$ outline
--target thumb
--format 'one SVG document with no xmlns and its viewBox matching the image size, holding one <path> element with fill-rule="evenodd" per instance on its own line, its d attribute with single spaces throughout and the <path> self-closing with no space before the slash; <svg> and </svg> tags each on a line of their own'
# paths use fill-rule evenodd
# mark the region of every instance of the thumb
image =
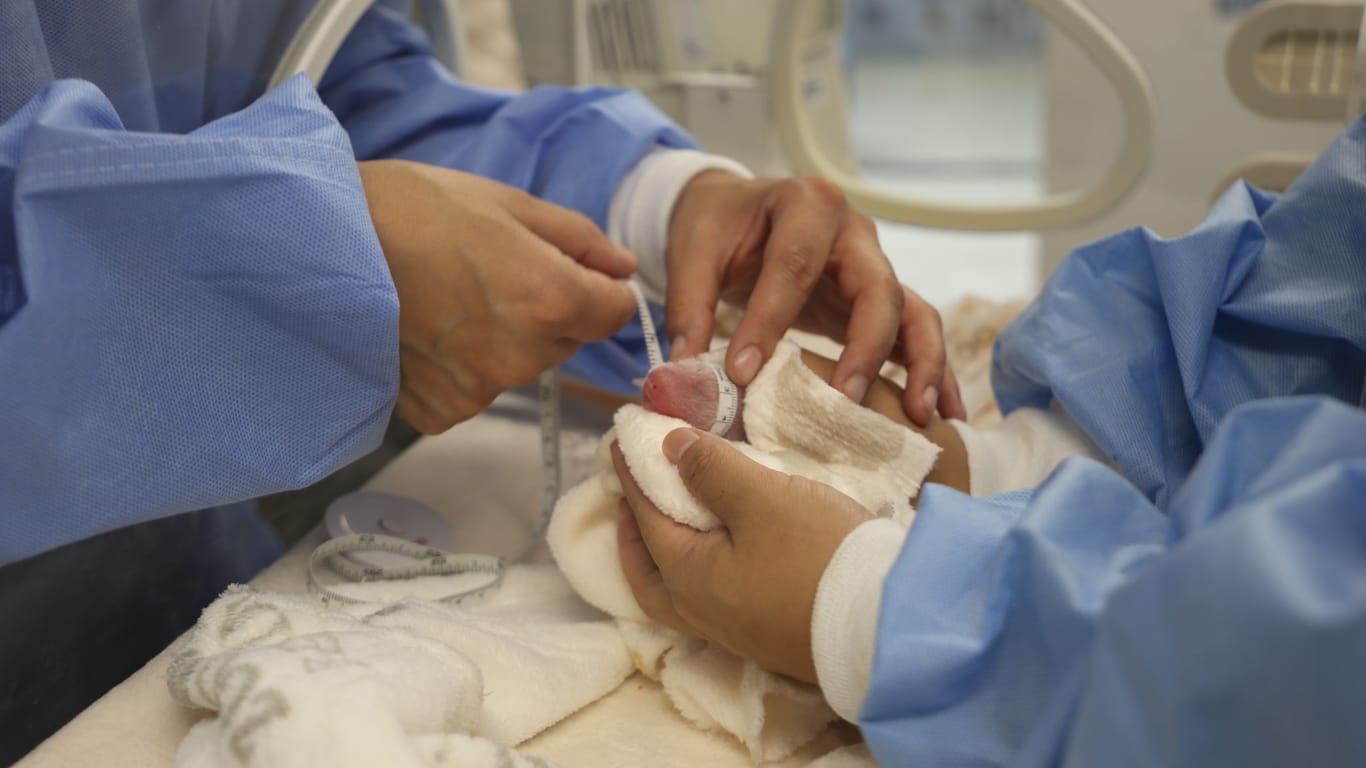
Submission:
<svg viewBox="0 0 1366 768">
<path fill-rule="evenodd" d="M 638 258 L 614 243 L 587 217 L 582 214 L 536 198 L 530 195 L 521 195 L 509 209 L 518 220 L 535 234 L 584 266 L 615 278 L 624 278 L 635 272 L 638 266 Z"/>
<path fill-rule="evenodd" d="M 782 488 L 787 476 L 763 466 L 747 457 L 723 438 L 697 429 L 676 429 L 666 436 L 662 448 L 667 458 L 677 466 L 682 481 L 692 495 L 707 509 L 719 518 L 733 534 L 744 528 L 752 515 L 773 503 L 775 490 Z"/>
</svg>

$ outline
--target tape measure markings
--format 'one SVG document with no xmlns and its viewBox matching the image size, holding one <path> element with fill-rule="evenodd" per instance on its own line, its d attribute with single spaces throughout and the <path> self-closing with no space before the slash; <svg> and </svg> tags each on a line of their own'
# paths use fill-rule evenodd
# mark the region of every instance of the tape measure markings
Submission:
<svg viewBox="0 0 1366 768">
<path fill-rule="evenodd" d="M 709 432 L 719 435 L 725 435 L 735 423 L 738 414 L 740 399 L 738 387 L 725 373 L 721 366 L 710 366 L 717 381 L 718 392 L 716 416 Z"/>
<path fill-rule="evenodd" d="M 461 554 L 453 555 L 433 548 L 420 546 L 403 539 L 377 534 L 354 534 L 332 539 L 316 547 L 310 555 L 307 567 L 307 588 L 325 603 L 366 604 L 372 601 L 347 596 L 322 584 L 317 572 L 318 566 L 324 562 L 340 575 L 355 582 L 394 581 L 429 576 L 442 576 L 484 572 L 492 577 L 489 582 L 436 599 L 436 602 L 465 606 L 483 602 L 501 587 L 507 565 L 502 558 L 488 555 Z M 383 567 L 361 565 L 341 555 L 359 551 L 382 551 L 414 558 L 411 565 Z"/>
</svg>

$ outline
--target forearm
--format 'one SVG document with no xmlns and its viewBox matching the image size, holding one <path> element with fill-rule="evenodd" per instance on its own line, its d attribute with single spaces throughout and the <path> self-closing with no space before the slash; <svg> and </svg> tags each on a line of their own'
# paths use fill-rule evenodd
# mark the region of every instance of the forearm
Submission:
<svg viewBox="0 0 1366 768">
<path fill-rule="evenodd" d="M 397 305 L 344 134 L 304 83 L 286 85 L 244 112 L 185 136 L 123 133 L 107 100 L 90 84 L 63 81 L 44 91 L 18 116 L 0 126 L 0 184 L 10 183 L 13 245 L 0 245 L 20 268 L 22 303 L 0 321 L 0 506 L 24 513 L 8 517 L 0 541 L 0 564 L 122 525 L 305 485 L 364 453 L 383 435 L 397 387 Z"/>
<path fill-rule="evenodd" d="M 389 157 L 413 160 L 474 173 L 528 191 L 540 198 L 577 210 L 605 228 L 610 201 L 621 181 L 641 158 L 657 147 L 695 147 L 694 142 L 639 94 L 622 90 L 543 87 L 519 95 L 482 89 L 456 81 L 433 56 L 423 37 L 406 17 L 406 3 L 380 3 L 368 10 L 339 51 L 318 90 L 348 132 L 359 159 Z"/>
<path fill-rule="evenodd" d="M 879 761 L 898 764 L 946 765 L 1030 762 L 1041 747 L 1050 751 L 1040 764 L 1113 765 L 1350 765 L 1366 746 L 1349 712 L 1358 711 L 1363 683 L 1359 649 L 1366 640 L 1366 603 L 1353 585 L 1366 573 L 1360 505 L 1366 473 L 1366 414 L 1325 398 L 1268 401 L 1236 412 L 1217 431 L 1170 512 L 1165 516 L 1124 478 L 1093 462 L 1070 462 L 1031 495 L 974 499 L 931 488 L 884 588 L 871 688 L 859 711 L 862 730 Z M 1285 712 L 1327 712 L 1279 729 Z"/>
</svg>

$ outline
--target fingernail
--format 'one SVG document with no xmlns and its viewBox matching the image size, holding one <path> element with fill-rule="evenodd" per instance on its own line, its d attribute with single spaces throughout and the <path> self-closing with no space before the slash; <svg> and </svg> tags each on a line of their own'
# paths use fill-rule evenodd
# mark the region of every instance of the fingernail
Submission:
<svg viewBox="0 0 1366 768">
<path fill-rule="evenodd" d="M 639 258 L 624 248 L 618 247 L 617 249 L 619 260 L 619 264 L 625 269 L 633 272 L 639 267 Z"/>
<path fill-rule="evenodd" d="M 866 395 L 869 385 L 869 381 L 867 377 L 860 374 L 851 377 L 846 381 L 842 388 L 843 393 L 852 401 L 856 403 L 861 403 Z"/>
<path fill-rule="evenodd" d="M 755 346 L 750 346 L 742 351 L 735 359 L 735 367 L 737 375 L 736 383 L 742 386 L 748 386 L 757 374 L 761 363 L 762 354 Z"/>
<path fill-rule="evenodd" d="M 931 386 L 925 390 L 922 396 L 922 400 L 931 413 L 935 412 L 939 398 L 939 393 L 936 387 Z"/>
<path fill-rule="evenodd" d="M 662 448 L 665 455 L 671 462 L 677 464 L 688 449 L 700 439 L 700 434 L 695 429 L 677 429 L 670 432 L 663 441 Z"/>
<path fill-rule="evenodd" d="M 670 360 L 675 361 L 679 359 L 682 355 L 687 342 L 686 336 L 682 335 L 678 335 L 671 343 Z"/>
</svg>

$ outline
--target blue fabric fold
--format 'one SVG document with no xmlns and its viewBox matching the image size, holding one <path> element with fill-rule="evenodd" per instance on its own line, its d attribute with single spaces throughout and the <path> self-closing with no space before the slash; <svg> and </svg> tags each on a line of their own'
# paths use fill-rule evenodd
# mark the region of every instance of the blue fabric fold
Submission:
<svg viewBox="0 0 1366 768">
<path fill-rule="evenodd" d="M 1320 393 L 1360 407 L 1366 403 L 1366 216 L 1366 126 L 1358 121 L 1279 199 L 1239 183 L 1222 196 L 1205 222 L 1187 237 L 1166 241 L 1145 230 L 1133 230 L 1076 251 L 1051 278 L 1040 296 L 996 341 L 993 383 L 1003 410 L 1047 406 L 1055 398 L 1132 482 L 1164 509 L 1198 457 L 1211 433 L 1232 409 L 1249 400 Z"/>
<path fill-rule="evenodd" d="M 12 258 L 25 295 L 0 326 L 0 491 L 5 509 L 0 564 L 122 525 L 307 485 L 366 452 L 380 440 L 398 390 L 397 299 L 373 228 L 347 136 L 307 83 L 299 78 L 245 109 L 183 136 L 129 132 L 101 91 L 85 81 L 55 82 L 0 128 L 0 164 L 13 222 Z"/>
<path fill-rule="evenodd" d="M 1351 766 L 1366 753 L 1366 733 L 1355 722 L 1366 701 L 1366 411 L 1361 410 L 1366 355 L 1366 123 L 1357 122 L 1283 197 L 1275 198 L 1240 184 L 1224 195 L 1203 225 L 1187 237 L 1166 241 L 1140 230 L 1124 233 L 1073 253 L 996 347 L 995 386 L 1005 409 L 1062 405 L 1113 462 L 1114 468 L 1083 459 L 1070 459 L 1031 492 L 978 500 L 935 485 L 922 493 L 918 518 L 884 588 L 872 682 L 859 719 L 872 750 L 884 765 L 987 766 Z"/>
<path fill-rule="evenodd" d="M 183 2 L 17 0 L 0 4 L 0 564 L 127 524 L 305 485 L 359 456 L 379 440 L 397 391 L 397 300 L 375 237 L 355 165 L 356 158 L 402 157 L 484 174 L 605 222 L 612 192 L 637 160 L 658 146 L 692 147 L 693 141 L 637 94 L 605 89 L 545 88 L 520 96 L 460 84 L 435 61 L 426 38 L 407 20 L 404 0 L 380 0 L 365 13 L 316 90 L 298 79 L 262 97 L 267 81 L 314 0 Z M 588 346 L 565 367 L 571 374 L 625 394 L 647 366 L 638 322 L 608 342 Z"/>
</svg>

